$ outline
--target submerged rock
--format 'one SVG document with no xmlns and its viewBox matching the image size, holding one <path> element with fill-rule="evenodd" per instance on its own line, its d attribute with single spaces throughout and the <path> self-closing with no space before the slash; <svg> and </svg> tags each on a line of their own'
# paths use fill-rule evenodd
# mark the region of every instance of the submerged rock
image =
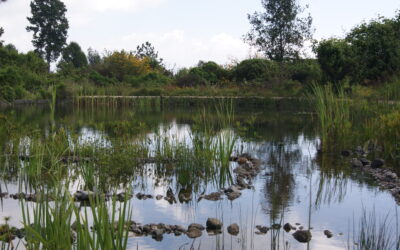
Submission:
<svg viewBox="0 0 400 250">
<path fill-rule="evenodd" d="M 206 224 L 207 230 L 218 230 L 222 228 L 223 224 L 221 221 L 215 218 L 208 218 Z"/>
<path fill-rule="evenodd" d="M 239 234 L 239 226 L 236 223 L 229 225 L 227 228 L 228 233 L 235 236 Z"/>
<path fill-rule="evenodd" d="M 283 228 L 286 232 L 290 232 L 292 230 L 296 230 L 296 227 L 292 226 L 290 223 L 286 223 L 283 227 Z"/>
<path fill-rule="evenodd" d="M 311 240 L 312 236 L 310 231 L 308 230 L 299 230 L 294 233 L 293 232 L 293 237 L 298 241 L 302 243 L 307 243 Z"/>
<path fill-rule="evenodd" d="M 186 235 L 190 238 L 197 238 L 202 236 L 202 231 L 197 228 L 193 227 L 189 229 L 186 233 Z"/>
<path fill-rule="evenodd" d="M 189 225 L 188 228 L 188 232 L 189 230 L 194 228 L 199 230 L 202 231 L 206 228 L 202 225 L 197 223 L 193 223 Z"/>
<path fill-rule="evenodd" d="M 170 188 L 167 190 L 166 197 L 163 198 L 168 201 L 170 204 L 177 203 L 176 199 L 173 192 L 171 188 Z"/>
<path fill-rule="evenodd" d="M 255 233 L 257 234 L 267 234 L 269 230 L 269 227 L 265 226 L 257 225 L 256 228 L 260 231 Z"/>
<path fill-rule="evenodd" d="M 156 200 L 161 200 L 163 197 L 163 195 L 157 195 L 156 198 Z"/>
<path fill-rule="evenodd" d="M 227 196 L 229 200 L 234 200 L 240 197 L 241 196 L 241 192 L 229 192 L 231 193 L 227 193 Z"/>
<path fill-rule="evenodd" d="M 332 232 L 328 230 L 324 230 L 324 235 L 328 236 L 326 237 L 328 238 L 332 238 L 333 237 L 333 233 Z"/>
<path fill-rule="evenodd" d="M 221 200 L 221 197 L 222 193 L 220 192 L 214 192 L 207 195 L 204 195 L 203 198 L 207 200 L 214 201 Z"/>
</svg>

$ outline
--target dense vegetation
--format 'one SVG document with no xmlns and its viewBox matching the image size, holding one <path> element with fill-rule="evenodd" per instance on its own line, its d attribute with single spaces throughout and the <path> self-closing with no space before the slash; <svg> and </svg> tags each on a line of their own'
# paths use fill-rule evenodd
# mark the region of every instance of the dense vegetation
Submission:
<svg viewBox="0 0 400 250">
<path fill-rule="evenodd" d="M 12 45 L 0 41 L 0 99 L 10 102 L 17 99 L 49 99 L 54 85 L 58 87 L 58 98 L 70 98 L 76 96 L 101 95 L 172 95 L 271 96 L 299 96 L 309 91 L 314 84 L 324 85 L 331 84 L 336 88 L 344 88 L 348 95 L 396 100 L 400 98 L 399 82 L 398 77 L 400 70 L 400 12 L 393 18 L 380 17 L 354 27 L 343 39 L 335 38 L 315 42 L 313 48 L 316 58 L 301 58 L 299 53 L 304 41 L 311 39 L 311 17 L 301 19 L 296 16 L 303 10 L 295 1 L 280 2 L 268 1 L 263 2 L 266 12 L 249 16 L 250 22 L 253 26 L 252 30 L 244 39 L 261 49 L 266 57 L 251 58 L 227 65 L 220 65 L 211 61 L 201 61 L 194 67 L 180 69 L 176 72 L 167 69 L 155 48 L 148 42 L 141 45 L 134 51 L 106 51 L 102 54 L 90 48 L 86 54 L 76 42 L 66 43 L 68 22 L 65 18 L 65 5 L 59 1 L 52 3 L 57 11 L 55 17 L 46 12 L 46 4 L 42 5 L 34 1 L 31 5 L 32 17 L 28 18 L 31 24 L 27 29 L 34 32 L 33 43 L 36 48 L 34 52 L 21 53 Z M 278 17 L 294 29 L 286 31 L 278 26 L 280 22 L 273 22 L 273 10 L 287 3 L 292 9 Z M 48 19 L 58 19 L 58 30 L 53 32 L 47 31 L 39 24 Z M 56 70 L 49 72 L 49 63 L 58 59 Z M 273 37 L 287 37 L 287 41 L 274 41 Z M 269 34 L 266 38 L 258 30 L 268 30 Z M 44 17 L 37 13 L 47 13 Z M 0 35 L 5 31 L 0 28 Z"/>
</svg>

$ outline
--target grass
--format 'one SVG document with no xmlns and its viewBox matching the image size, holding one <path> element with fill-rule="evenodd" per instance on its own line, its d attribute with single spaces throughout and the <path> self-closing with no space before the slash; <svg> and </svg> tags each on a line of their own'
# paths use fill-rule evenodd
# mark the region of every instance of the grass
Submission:
<svg viewBox="0 0 400 250">
<path fill-rule="evenodd" d="M 399 220 L 396 207 L 396 213 L 394 217 L 389 216 L 389 214 L 382 218 L 377 217 L 375 209 L 369 213 L 364 209 L 359 219 L 358 226 L 353 226 L 353 240 L 354 244 L 348 243 L 348 249 L 359 250 L 382 250 L 399 249 L 400 245 L 399 224 Z"/>
<path fill-rule="evenodd" d="M 339 89 L 335 91 L 331 85 L 315 85 L 312 86 L 312 93 L 308 97 L 314 106 L 316 111 L 320 127 L 321 135 L 321 145 L 320 149 L 323 151 L 328 151 L 336 147 L 340 144 L 342 146 L 349 134 L 352 125 L 351 121 L 350 108 L 349 102 L 344 93 L 343 89 Z"/>
</svg>

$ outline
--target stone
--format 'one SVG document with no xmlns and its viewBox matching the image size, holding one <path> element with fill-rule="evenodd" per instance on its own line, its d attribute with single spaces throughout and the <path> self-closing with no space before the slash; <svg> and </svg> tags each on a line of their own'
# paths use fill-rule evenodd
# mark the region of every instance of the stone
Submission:
<svg viewBox="0 0 400 250">
<path fill-rule="evenodd" d="M 156 240 L 157 241 L 162 241 L 163 239 L 163 235 L 164 231 L 162 229 L 159 229 L 152 231 L 152 238 Z"/>
<path fill-rule="evenodd" d="M 197 238 L 201 236 L 202 236 L 202 231 L 196 228 L 193 227 L 189 229 L 186 233 L 186 235 L 190 238 Z"/>
<path fill-rule="evenodd" d="M 156 198 L 156 200 L 161 200 L 163 197 L 163 195 L 157 195 Z"/>
<path fill-rule="evenodd" d="M 241 196 L 241 192 L 230 192 L 232 193 L 228 193 L 227 196 L 229 200 L 234 200 L 240 197 Z"/>
<path fill-rule="evenodd" d="M 357 168 L 362 168 L 364 166 L 362 162 L 358 159 L 357 158 L 353 158 L 351 161 L 352 167 Z"/>
<path fill-rule="evenodd" d="M 312 236 L 310 231 L 306 230 L 297 230 L 294 234 L 293 232 L 293 237 L 298 241 L 302 243 L 307 243 L 311 240 Z"/>
<path fill-rule="evenodd" d="M 221 200 L 221 197 L 222 193 L 220 192 L 214 192 L 207 195 L 204 195 L 204 199 L 212 201 L 216 201 Z"/>
<path fill-rule="evenodd" d="M 260 231 L 255 233 L 259 234 L 266 234 L 269 230 L 270 229 L 266 226 L 257 225 L 256 228 Z"/>
<path fill-rule="evenodd" d="M 326 237 L 328 238 L 332 238 L 333 237 L 333 233 L 332 232 L 328 230 L 324 230 L 324 235 L 328 236 Z"/>
<path fill-rule="evenodd" d="M 206 228 L 202 225 L 197 223 L 193 223 L 188 226 L 188 231 L 193 228 L 197 229 L 201 231 L 202 231 Z"/>
<path fill-rule="evenodd" d="M 371 167 L 375 169 L 377 168 L 381 168 L 385 163 L 386 162 L 382 159 L 378 159 L 380 158 L 373 160 L 371 164 Z"/>
<path fill-rule="evenodd" d="M 221 221 L 215 218 L 208 218 L 206 224 L 207 230 L 218 230 L 222 228 L 223 224 Z"/>
<path fill-rule="evenodd" d="M 371 165 L 371 161 L 365 158 L 361 158 L 359 159 L 363 165 L 364 166 Z"/>
<path fill-rule="evenodd" d="M 227 228 L 228 233 L 232 235 L 237 236 L 239 233 L 239 226 L 235 223 L 230 225 Z"/>
<path fill-rule="evenodd" d="M 283 228 L 286 232 L 290 232 L 293 228 L 293 230 L 297 229 L 290 224 L 291 223 L 286 223 L 283 227 Z"/>
</svg>

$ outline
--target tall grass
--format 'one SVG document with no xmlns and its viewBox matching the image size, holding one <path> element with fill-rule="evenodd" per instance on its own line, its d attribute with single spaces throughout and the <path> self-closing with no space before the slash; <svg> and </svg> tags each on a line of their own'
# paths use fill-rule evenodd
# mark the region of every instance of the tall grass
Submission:
<svg viewBox="0 0 400 250">
<path fill-rule="evenodd" d="M 384 250 L 399 249 L 400 245 L 399 224 L 399 219 L 397 215 L 397 208 L 396 211 L 396 215 L 392 218 L 389 214 L 383 218 L 377 218 L 375 210 L 369 213 L 368 214 L 364 208 L 361 215 L 357 226 L 353 225 L 353 240 L 354 244 L 350 245 L 348 242 L 348 249 L 359 250 Z"/>
<path fill-rule="evenodd" d="M 331 149 L 339 144 L 345 143 L 346 138 L 349 134 L 352 125 L 349 100 L 348 101 L 342 88 L 334 90 L 332 85 L 320 85 L 314 84 L 312 87 L 312 92 L 308 97 L 315 109 L 319 121 L 321 133 L 321 150 L 324 151 Z"/>
</svg>

